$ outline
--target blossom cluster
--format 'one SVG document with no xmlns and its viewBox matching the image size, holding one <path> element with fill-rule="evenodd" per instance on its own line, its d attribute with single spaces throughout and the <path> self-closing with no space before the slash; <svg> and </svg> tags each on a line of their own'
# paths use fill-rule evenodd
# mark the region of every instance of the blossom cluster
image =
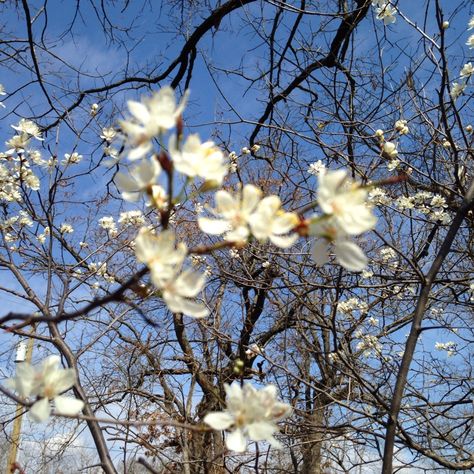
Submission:
<svg viewBox="0 0 474 474">
<path fill-rule="evenodd" d="M 464 64 L 459 73 L 459 77 L 458 81 L 453 82 L 450 89 L 450 96 L 454 101 L 463 94 L 468 84 L 471 77 L 474 73 L 474 66 L 470 61 Z M 470 49 L 474 49 L 474 33 L 468 39 L 466 44 Z M 468 21 L 468 30 L 474 29 L 474 16 Z"/>
</svg>

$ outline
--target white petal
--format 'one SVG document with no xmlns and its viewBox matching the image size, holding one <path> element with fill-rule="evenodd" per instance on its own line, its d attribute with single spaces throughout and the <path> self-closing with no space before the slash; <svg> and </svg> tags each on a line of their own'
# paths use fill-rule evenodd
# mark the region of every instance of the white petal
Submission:
<svg viewBox="0 0 474 474">
<path fill-rule="evenodd" d="M 46 421 L 49 417 L 51 412 L 50 402 L 49 402 L 48 398 L 43 398 L 33 404 L 29 411 L 29 416 L 36 422 L 42 422 Z"/>
<path fill-rule="evenodd" d="M 214 429 L 217 430 L 224 430 L 229 428 L 234 422 L 234 417 L 230 414 L 226 412 L 211 412 L 205 416 L 203 421 Z"/>
<path fill-rule="evenodd" d="M 345 268 L 351 271 L 361 271 L 367 266 L 368 260 L 361 248 L 353 242 L 346 240 L 342 241 L 335 241 L 335 253 L 338 260 L 341 265 Z"/>
<path fill-rule="evenodd" d="M 132 178 L 131 178 L 129 174 L 121 173 L 117 173 L 117 174 L 114 179 L 115 182 L 118 188 L 121 192 L 125 191 L 126 192 L 135 192 L 138 190 L 138 186 L 136 181 Z"/>
<path fill-rule="evenodd" d="M 203 318 L 209 316 L 209 311 L 207 307 L 202 303 L 197 302 L 193 300 L 183 299 L 181 306 L 181 312 L 185 315 L 192 317 L 199 318 Z"/>
<path fill-rule="evenodd" d="M 224 233 L 229 230 L 229 223 L 227 220 L 213 219 L 202 217 L 198 219 L 198 223 L 201 230 L 206 233 L 212 235 L 219 235 Z"/>
<path fill-rule="evenodd" d="M 234 213 L 237 208 L 237 204 L 232 196 L 228 192 L 223 190 L 218 190 L 215 195 L 216 207 L 217 212 L 224 215 L 224 216 L 228 213 Z"/>
<path fill-rule="evenodd" d="M 242 202 L 241 206 L 243 212 L 249 213 L 253 212 L 261 198 L 262 194 L 261 190 L 255 186 L 250 184 L 244 186 L 242 194 Z"/>
<path fill-rule="evenodd" d="M 237 429 L 227 435 L 226 442 L 226 446 L 230 449 L 237 452 L 245 452 L 247 445 L 247 441 L 241 429 Z"/>
<path fill-rule="evenodd" d="M 54 398 L 55 407 L 57 414 L 72 415 L 76 415 L 81 411 L 84 406 L 84 402 L 75 398 L 71 397 L 63 396 L 58 396 Z"/>
<path fill-rule="evenodd" d="M 176 279 L 175 286 L 177 292 L 180 296 L 189 297 L 194 297 L 203 289 L 206 280 L 205 275 L 193 270 L 187 269 Z"/>
<path fill-rule="evenodd" d="M 270 235 L 270 241 L 277 247 L 285 249 L 291 247 L 298 239 L 298 234 L 292 234 L 288 236 L 282 236 Z"/>
<path fill-rule="evenodd" d="M 257 422 L 247 425 L 248 434 L 250 439 L 256 441 L 266 440 L 271 438 L 273 434 L 278 428 L 272 423 L 261 421 L 262 422 Z"/>
<path fill-rule="evenodd" d="M 149 120 L 150 116 L 148 108 L 143 104 L 140 102 L 132 101 L 128 101 L 127 104 L 130 111 L 132 115 L 143 123 L 144 123 Z"/>
<path fill-rule="evenodd" d="M 315 242 L 312 248 L 312 257 L 317 265 L 321 266 L 329 262 L 328 245 L 327 240 L 321 239 Z"/>
</svg>

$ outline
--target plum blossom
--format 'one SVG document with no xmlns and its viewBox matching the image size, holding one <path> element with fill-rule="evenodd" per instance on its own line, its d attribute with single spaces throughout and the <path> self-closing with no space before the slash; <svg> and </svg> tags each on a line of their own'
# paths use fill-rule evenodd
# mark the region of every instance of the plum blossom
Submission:
<svg viewBox="0 0 474 474">
<path fill-rule="evenodd" d="M 123 198 L 128 201 L 135 202 L 143 195 L 152 196 L 153 192 L 153 186 L 155 186 L 156 181 L 161 172 L 161 167 L 157 160 L 153 158 L 142 161 L 131 169 L 129 173 L 118 173 L 115 178 L 115 182 Z"/>
<path fill-rule="evenodd" d="M 467 85 L 463 82 L 459 83 L 457 82 L 453 82 L 452 87 L 451 85 L 450 95 L 453 100 L 456 100 L 459 96 L 463 94 L 466 86 Z"/>
<path fill-rule="evenodd" d="M 251 214 L 255 211 L 262 196 L 262 191 L 253 185 L 247 184 L 243 188 L 235 197 L 228 192 L 220 189 L 215 195 L 216 208 L 209 211 L 218 218 L 199 217 L 198 222 L 200 229 L 204 232 L 213 235 L 219 235 L 224 234 L 225 239 L 232 242 L 245 242 L 250 235 L 249 222 Z"/>
<path fill-rule="evenodd" d="M 310 174 L 316 176 L 318 176 L 321 171 L 321 170 L 325 169 L 325 167 L 324 163 L 320 160 L 319 160 L 309 165 L 307 172 Z"/>
<path fill-rule="evenodd" d="M 29 135 L 34 138 L 41 141 L 43 140 L 40 129 L 33 121 L 22 118 L 16 126 L 12 125 L 12 128 L 19 132 L 23 134 Z"/>
<path fill-rule="evenodd" d="M 170 153 L 176 170 L 190 177 L 200 177 L 208 181 L 215 181 L 219 186 L 228 172 L 228 164 L 224 158 L 223 152 L 216 147 L 213 141 L 209 141 L 202 143 L 198 134 L 193 134 L 188 136 L 181 149 L 178 149 L 176 135 L 171 137 L 169 145 Z"/>
<path fill-rule="evenodd" d="M 315 215 L 310 218 L 308 231 L 309 235 L 319 237 L 312 249 L 312 257 L 318 265 L 323 265 L 329 261 L 328 251 L 332 243 L 337 261 L 345 268 L 351 271 L 362 271 L 367 264 L 367 258 L 362 250 L 358 245 L 351 241 L 350 236 L 356 236 L 374 228 L 377 220 L 367 202 L 368 198 L 368 190 L 360 186 L 348 178 L 345 169 L 335 171 L 323 171 L 319 177 L 318 203 L 324 215 Z"/>
<path fill-rule="evenodd" d="M 185 243 L 180 243 L 176 245 L 174 232 L 170 230 L 165 230 L 157 235 L 147 228 L 141 228 L 135 242 L 135 251 L 137 259 L 149 267 L 154 281 L 161 279 L 166 280 L 170 278 L 174 275 L 176 267 L 181 267 L 187 253 L 187 249 Z"/>
<path fill-rule="evenodd" d="M 18 153 L 23 153 L 30 143 L 31 137 L 24 133 L 19 135 L 15 135 L 4 143 L 10 148 L 4 153 L 11 154 L 15 152 Z"/>
<path fill-rule="evenodd" d="M 377 2 L 378 8 L 377 6 L 376 11 L 377 19 L 383 20 L 385 26 L 396 22 L 396 10 L 388 3 L 381 2 Z"/>
<path fill-rule="evenodd" d="M 337 170 L 335 171 L 324 171 L 320 173 L 317 200 L 321 209 L 326 216 L 332 216 L 343 231 L 350 235 L 357 235 L 374 228 L 377 218 L 373 215 L 371 207 L 367 205 L 368 193 L 368 189 L 362 187 L 347 177 L 347 170 Z"/>
<path fill-rule="evenodd" d="M 170 230 L 165 230 L 156 236 L 148 228 L 142 228 L 135 242 L 135 250 L 137 259 L 149 267 L 153 283 L 161 292 L 164 301 L 172 312 L 178 312 L 198 318 L 207 316 L 209 312 L 205 306 L 193 299 L 204 289 L 205 276 L 193 270 L 187 269 L 181 272 L 182 265 L 187 253 L 186 245 L 182 243 L 176 245 L 174 233 Z"/>
<path fill-rule="evenodd" d="M 72 387 L 76 381 L 76 373 L 74 369 L 65 369 L 59 368 L 60 362 L 59 356 L 52 355 L 45 359 L 40 367 L 35 367 L 26 362 L 18 364 L 15 377 L 7 381 L 7 385 L 12 389 L 16 391 L 21 398 L 28 398 L 37 400 L 31 406 L 29 414 L 32 419 L 37 422 L 44 422 L 49 418 L 51 411 L 50 400 L 54 401 L 56 413 L 67 415 L 76 415 L 83 409 L 84 402 L 75 398 L 61 395 L 64 392 Z"/>
<path fill-rule="evenodd" d="M 471 18 L 468 23 L 468 30 L 470 30 L 474 28 L 474 16 L 472 17 Z"/>
<path fill-rule="evenodd" d="M 239 452 L 245 452 L 248 439 L 255 441 L 268 441 L 273 448 L 281 448 L 280 442 L 275 439 L 274 435 L 278 430 L 277 422 L 289 416 L 292 410 L 290 406 L 277 400 L 277 390 L 275 386 L 268 385 L 259 390 L 247 382 L 242 388 L 237 383 L 231 385 L 225 384 L 224 388 L 226 393 L 226 411 L 208 413 L 204 418 L 204 422 L 216 430 L 231 430 L 226 439 L 226 445 L 229 449 Z"/>
<path fill-rule="evenodd" d="M 395 129 L 402 135 L 408 134 L 409 133 L 409 129 L 407 125 L 407 121 L 405 120 L 400 119 L 395 122 Z"/>
<path fill-rule="evenodd" d="M 264 242 L 268 239 L 276 246 L 282 248 L 288 248 L 294 244 L 298 238 L 298 234 L 294 233 L 287 235 L 298 224 L 299 220 L 297 214 L 290 212 L 286 212 L 281 209 L 281 202 L 279 197 L 275 195 L 271 195 L 260 201 L 254 213 L 250 215 L 248 220 L 252 234 L 259 240 Z"/>
<path fill-rule="evenodd" d="M 65 165 L 74 164 L 79 164 L 82 159 L 84 157 L 77 152 L 73 152 L 72 154 L 67 154 L 67 152 L 64 156 L 64 158 L 61 162 L 61 164 Z"/>
<path fill-rule="evenodd" d="M 5 89 L 3 85 L 1 83 L 0 86 L 0 96 L 2 96 L 6 95 Z M 0 100 L 0 106 L 5 108 L 5 105 Z"/>
<path fill-rule="evenodd" d="M 464 65 L 460 72 L 460 77 L 464 78 L 465 77 L 470 77 L 473 73 L 474 75 L 474 68 L 471 62 L 469 62 L 465 64 Z"/>
<path fill-rule="evenodd" d="M 395 144 L 392 142 L 388 141 L 383 144 L 382 149 L 383 154 L 392 160 L 396 159 L 398 156 L 398 151 Z"/>
<path fill-rule="evenodd" d="M 107 127 L 102 129 L 102 134 L 101 132 L 100 138 L 104 139 L 105 141 L 109 143 L 113 141 L 117 134 L 116 130 L 112 127 Z"/>
<path fill-rule="evenodd" d="M 135 160 L 142 157 L 152 150 L 152 139 L 173 128 L 184 109 L 187 99 L 187 92 L 179 104 L 176 103 L 174 91 L 171 87 L 167 86 L 154 93 L 151 97 L 142 99 L 142 102 L 128 101 L 128 107 L 132 116 L 131 120 L 124 120 L 120 121 L 121 128 L 127 137 L 127 141 L 130 148 L 128 156 L 130 160 Z"/>
<path fill-rule="evenodd" d="M 468 49 L 474 49 L 474 34 L 469 37 L 467 43 L 466 41 L 466 45 L 470 48 Z"/>
</svg>

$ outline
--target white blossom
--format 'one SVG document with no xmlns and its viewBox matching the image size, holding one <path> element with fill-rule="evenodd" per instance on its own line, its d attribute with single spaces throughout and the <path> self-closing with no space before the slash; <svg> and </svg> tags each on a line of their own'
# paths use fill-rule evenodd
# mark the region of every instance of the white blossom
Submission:
<svg viewBox="0 0 474 474">
<path fill-rule="evenodd" d="M 61 162 L 61 164 L 66 165 L 72 164 L 76 164 L 80 163 L 83 157 L 83 156 L 76 152 L 71 153 L 73 154 L 66 154 L 65 153 L 64 158 Z"/>
<path fill-rule="evenodd" d="M 102 129 L 102 134 L 101 132 L 100 138 L 104 139 L 105 141 L 109 143 L 113 141 L 117 134 L 117 131 L 112 127 L 107 127 Z"/>
<path fill-rule="evenodd" d="M 62 223 L 60 226 L 59 231 L 62 234 L 66 234 L 75 232 L 74 231 L 73 226 L 67 223 Z"/>
<path fill-rule="evenodd" d="M 129 211 L 121 212 L 118 221 L 118 223 L 124 226 L 134 225 L 135 226 L 141 226 L 145 223 L 145 219 L 142 212 L 139 210 L 133 210 Z"/>
<path fill-rule="evenodd" d="M 203 305 L 193 299 L 204 289 L 205 276 L 193 270 L 187 269 L 181 272 L 182 265 L 187 252 L 186 246 L 183 242 L 176 245 L 174 233 L 170 230 L 165 230 L 156 236 L 148 228 L 142 228 L 135 242 L 135 251 L 137 259 L 149 267 L 153 283 L 162 292 L 162 296 L 170 311 L 178 312 L 195 317 L 206 317 L 210 311 Z"/>
<path fill-rule="evenodd" d="M 395 144 L 393 142 L 387 141 L 382 145 L 382 150 L 383 154 L 387 156 L 390 160 L 395 160 L 398 156 L 398 151 Z"/>
<path fill-rule="evenodd" d="M 407 134 L 409 133 L 409 129 L 407 125 L 407 121 L 405 120 L 400 119 L 395 122 L 395 129 L 402 135 Z"/>
<path fill-rule="evenodd" d="M 113 237 L 117 235 L 117 228 L 113 217 L 111 216 L 105 216 L 101 218 L 98 221 L 101 228 L 107 231 L 110 236 Z"/>
<path fill-rule="evenodd" d="M 120 121 L 121 128 L 127 137 L 127 143 L 130 149 L 128 154 L 129 160 L 135 160 L 142 157 L 152 150 L 152 139 L 173 128 L 184 109 L 187 98 L 186 92 L 182 100 L 178 105 L 176 102 L 174 90 L 171 87 L 167 86 L 154 93 L 151 97 L 142 99 L 142 102 L 128 101 L 128 107 L 132 116 L 132 120 L 124 120 Z"/>
<path fill-rule="evenodd" d="M 268 239 L 276 246 L 282 248 L 287 248 L 293 245 L 298 238 L 298 234 L 294 233 L 288 233 L 298 224 L 299 220 L 298 216 L 294 213 L 286 212 L 281 209 L 281 202 L 279 197 L 274 194 L 263 199 L 259 202 L 255 211 L 249 217 L 248 221 L 250 225 L 251 233 L 259 240 L 264 242 Z"/>
<path fill-rule="evenodd" d="M 474 75 L 474 67 L 471 62 L 469 62 L 465 64 L 464 65 L 460 72 L 460 77 L 470 77 L 473 73 Z"/>
<path fill-rule="evenodd" d="M 220 190 L 215 193 L 216 208 L 209 211 L 217 218 L 199 217 L 198 222 L 200 229 L 204 232 L 213 235 L 219 235 L 224 234 L 224 238 L 229 241 L 236 242 L 245 242 L 250 235 L 249 222 L 251 214 L 255 211 L 262 196 L 262 191 L 253 185 L 247 184 L 236 196 L 232 196 L 228 191 Z"/>
<path fill-rule="evenodd" d="M 376 10 L 377 19 L 382 20 L 383 20 L 384 24 L 387 25 L 391 24 L 396 22 L 396 16 L 395 18 L 396 13 L 397 13 L 395 9 L 387 3 L 382 3 L 382 5 L 379 1 L 378 5 L 380 5 Z"/>
<path fill-rule="evenodd" d="M 474 28 L 474 16 L 472 16 L 469 21 L 468 24 L 468 28 L 466 29 L 470 30 Z"/>
<path fill-rule="evenodd" d="M 310 174 L 316 176 L 318 176 L 321 171 L 325 169 L 325 167 L 324 163 L 320 160 L 319 160 L 309 165 L 307 172 Z"/>
<path fill-rule="evenodd" d="M 467 42 L 466 43 L 467 46 L 469 46 L 469 49 L 474 49 L 474 34 L 469 37 Z"/>
<path fill-rule="evenodd" d="M 371 207 L 367 204 L 368 194 L 368 189 L 362 187 L 347 177 L 347 170 L 342 170 L 332 171 L 322 170 L 318 178 L 319 184 L 317 194 L 317 200 L 321 209 L 326 216 L 332 216 L 339 226 L 346 234 L 353 235 L 358 235 L 375 227 L 377 219 L 373 214 Z"/>
<path fill-rule="evenodd" d="M 197 133 L 188 136 L 182 147 L 178 150 L 176 136 L 173 135 L 170 140 L 169 147 L 174 166 L 177 171 L 193 178 L 198 177 L 205 179 L 207 181 L 214 181 L 220 186 L 228 171 L 228 164 L 224 157 L 223 152 L 215 146 L 214 142 L 210 141 L 202 143 Z"/>
<path fill-rule="evenodd" d="M 128 173 L 118 173 L 115 177 L 115 182 L 124 200 L 135 202 L 143 195 L 151 196 L 152 192 L 152 188 L 155 184 L 157 179 L 161 172 L 161 167 L 157 160 L 153 157 L 148 160 L 142 160 L 139 164 L 132 167 Z"/>
<path fill-rule="evenodd" d="M 41 133 L 40 129 L 37 124 L 30 120 L 25 119 L 21 118 L 17 126 L 12 125 L 12 128 L 19 132 L 21 134 L 25 134 L 30 136 L 38 140 L 42 141 Z"/>
<path fill-rule="evenodd" d="M 226 398 L 226 410 L 221 412 L 211 412 L 204 417 L 204 422 L 216 430 L 232 430 L 226 437 L 226 445 L 229 449 L 239 452 L 245 452 L 247 445 L 247 440 L 260 441 L 267 441 L 275 448 L 280 448 L 281 444 L 273 436 L 278 430 L 277 422 L 290 415 L 291 407 L 287 404 L 278 401 L 276 387 L 272 385 L 268 385 L 259 390 L 247 383 L 242 388 L 236 383 L 231 385 L 225 384 Z"/>
<path fill-rule="evenodd" d="M 455 100 L 464 92 L 466 85 L 464 82 L 453 82 L 452 87 L 451 85 L 450 95 L 453 100 Z"/>
<path fill-rule="evenodd" d="M 35 400 L 29 410 L 29 415 L 34 421 L 43 422 L 49 418 L 51 411 L 50 401 L 54 400 L 56 414 L 75 415 L 81 411 L 84 405 L 82 401 L 71 397 L 60 395 L 64 392 L 72 387 L 76 381 L 76 373 L 74 369 L 65 369 L 59 368 L 60 360 L 59 356 L 50 356 L 44 360 L 40 367 L 35 367 L 28 363 L 24 362 L 17 365 L 17 369 L 15 377 L 7 381 L 7 385 L 12 389 L 16 391 L 21 398 L 27 398 Z"/>
<path fill-rule="evenodd" d="M 11 154 L 15 152 L 18 153 L 23 153 L 28 146 L 30 142 L 31 138 L 25 133 L 18 135 L 14 135 L 12 138 L 5 142 L 8 148 L 8 150 L 4 153 Z"/>
</svg>

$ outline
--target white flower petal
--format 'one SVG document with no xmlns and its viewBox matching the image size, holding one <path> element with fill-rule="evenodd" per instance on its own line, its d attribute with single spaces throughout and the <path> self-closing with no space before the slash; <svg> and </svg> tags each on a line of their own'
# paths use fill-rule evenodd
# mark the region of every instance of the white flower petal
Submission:
<svg viewBox="0 0 474 474">
<path fill-rule="evenodd" d="M 71 397 L 63 396 L 56 396 L 54 399 L 55 409 L 58 414 L 69 415 L 76 415 L 81 411 L 84 406 L 84 402 L 75 398 Z"/>
<path fill-rule="evenodd" d="M 317 265 L 321 266 L 329 262 L 329 247 L 327 241 L 322 239 L 316 241 L 313 245 L 312 250 L 312 257 Z"/>
<path fill-rule="evenodd" d="M 229 428 L 234 422 L 234 417 L 230 414 L 226 412 L 211 412 L 205 416 L 203 421 L 214 429 L 217 430 L 225 430 Z"/>
<path fill-rule="evenodd" d="M 237 452 L 245 452 L 247 445 L 247 440 L 244 435 L 242 430 L 237 429 L 227 435 L 226 442 L 226 446 L 230 449 Z"/>
<path fill-rule="evenodd" d="M 252 423 L 247 426 L 248 435 L 251 440 L 258 441 L 270 439 L 277 429 L 276 425 L 270 422 L 258 421 L 259 422 Z"/>
<path fill-rule="evenodd" d="M 42 422 L 46 421 L 49 417 L 51 412 L 51 408 L 49 400 L 45 397 L 38 401 L 33 404 L 29 411 L 29 416 L 36 422 Z"/>
<path fill-rule="evenodd" d="M 353 271 L 361 271 L 367 266 L 368 260 L 366 256 L 362 250 L 359 246 L 352 242 L 347 240 L 341 241 L 335 241 L 335 251 L 336 257 L 339 262 L 342 266 L 348 270 Z"/>
<path fill-rule="evenodd" d="M 206 233 L 212 235 L 220 235 L 224 233 L 229 230 L 229 222 L 226 220 L 214 219 L 203 217 L 198 218 L 198 223 L 201 230 Z"/>
</svg>

